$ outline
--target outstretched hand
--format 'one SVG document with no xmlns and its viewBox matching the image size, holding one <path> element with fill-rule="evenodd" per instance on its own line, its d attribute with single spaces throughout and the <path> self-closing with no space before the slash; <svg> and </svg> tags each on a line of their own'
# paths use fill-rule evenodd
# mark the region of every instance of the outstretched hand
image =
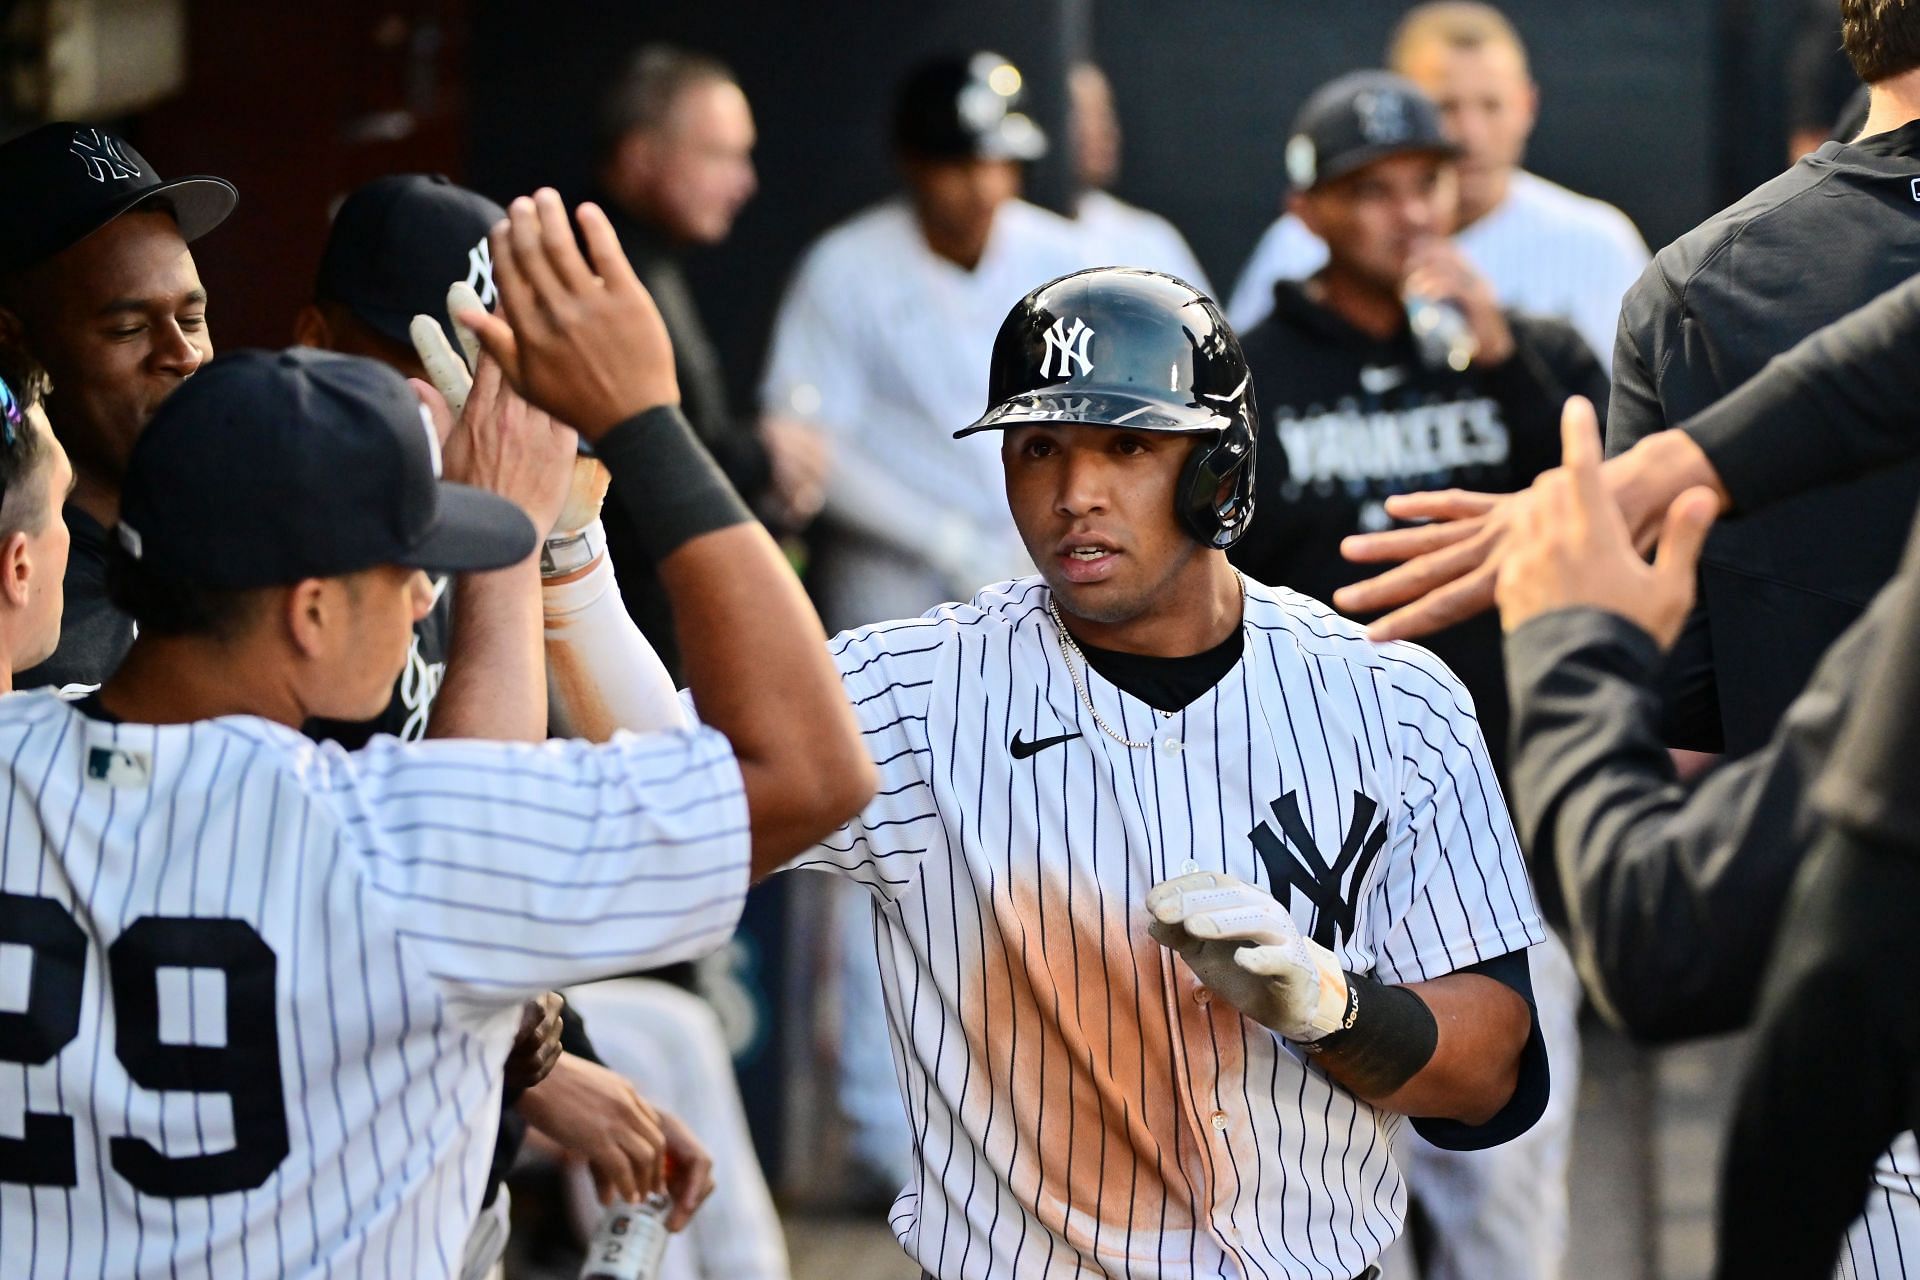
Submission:
<svg viewBox="0 0 1920 1280">
<path fill-rule="evenodd" d="M 605 214 L 593 203 L 579 205 L 575 215 L 592 261 L 581 254 L 559 195 L 544 187 L 532 197 L 513 200 L 506 220 L 490 233 L 495 280 L 504 316 L 469 310 L 454 317 L 472 329 L 514 388 L 536 405 L 575 427 L 591 442 L 636 413 L 680 400 L 672 347 L 659 312 L 632 269 Z"/>
<path fill-rule="evenodd" d="M 1409 527 L 1347 537 L 1340 546 L 1344 558 L 1356 563 L 1393 563 L 1397 567 L 1336 591 L 1331 602 L 1345 614 L 1385 614 L 1368 625 L 1368 636 L 1377 641 L 1419 638 L 1466 620 L 1493 606 L 1496 579 L 1505 558 L 1519 541 L 1519 530 L 1545 498 L 1537 486 L 1511 495 L 1451 490 L 1395 495 L 1386 499 L 1386 511 L 1396 519 L 1428 522 Z M 1718 485 L 1718 477 L 1704 454 L 1682 431 L 1664 431 L 1648 438 L 1626 453 L 1596 466 L 1599 485 L 1622 515 L 1633 543 L 1642 553 L 1652 549 L 1670 504 L 1691 484 Z M 1598 440 L 1598 420 L 1591 402 L 1576 396 L 1565 402 L 1561 421 L 1563 441 L 1576 429 L 1584 440 Z M 1718 507 L 1728 504 L 1724 490 L 1715 489 Z"/>
<path fill-rule="evenodd" d="M 1542 475 L 1513 510 L 1511 543 L 1497 571 L 1496 596 L 1504 629 L 1511 631 L 1539 614 L 1572 607 L 1592 607 L 1612 612 L 1642 627 L 1664 649 L 1671 646 L 1693 604 L 1698 561 L 1707 533 L 1719 511 L 1720 497 L 1711 489 L 1700 485 L 1683 491 L 1666 509 L 1653 562 L 1649 565 L 1635 545 L 1628 523 L 1601 480 L 1601 445 L 1591 413 L 1566 415 L 1562 423 L 1563 465 Z"/>
</svg>

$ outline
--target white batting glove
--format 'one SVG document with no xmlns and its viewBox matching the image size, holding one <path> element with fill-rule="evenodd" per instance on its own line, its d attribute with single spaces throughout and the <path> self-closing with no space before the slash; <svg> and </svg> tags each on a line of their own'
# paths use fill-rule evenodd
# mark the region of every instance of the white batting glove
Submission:
<svg viewBox="0 0 1920 1280">
<path fill-rule="evenodd" d="M 1269 893 L 1223 873 L 1198 872 L 1161 882 L 1148 892 L 1147 907 L 1154 919 L 1149 931 L 1158 942 L 1179 953 L 1202 982 L 1244 1014 L 1298 1043 L 1311 1044 L 1345 1025 L 1350 998 L 1344 973 L 1335 954 L 1300 933 L 1288 911 Z"/>
<path fill-rule="evenodd" d="M 605 549 L 605 535 L 598 523 L 610 477 L 604 465 L 594 458 L 583 455 L 575 459 L 569 495 L 552 529 L 548 531 L 542 559 L 543 571 L 549 577 L 577 572 L 593 562 Z M 454 336 L 461 346 L 457 353 L 438 320 L 427 315 L 415 315 L 408 326 L 413 345 L 434 387 L 440 391 L 456 421 L 462 416 L 473 384 L 472 372 L 482 355 L 477 337 L 463 324 L 454 320 Z M 463 280 L 449 286 L 446 305 L 450 316 L 485 310 L 473 288 Z"/>
</svg>

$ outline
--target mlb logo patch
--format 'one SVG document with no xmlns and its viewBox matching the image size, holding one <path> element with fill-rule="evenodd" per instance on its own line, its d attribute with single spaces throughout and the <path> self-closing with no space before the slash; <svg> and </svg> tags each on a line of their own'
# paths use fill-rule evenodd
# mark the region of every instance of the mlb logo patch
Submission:
<svg viewBox="0 0 1920 1280">
<path fill-rule="evenodd" d="M 89 749 L 87 763 L 87 775 L 89 779 L 103 781 L 115 788 L 144 787 L 148 783 L 150 771 L 145 754 L 115 748 L 95 746 Z"/>
<path fill-rule="evenodd" d="M 1910 181 L 1910 191 L 1916 202 L 1920 202 L 1920 177 L 1916 177 Z"/>
</svg>

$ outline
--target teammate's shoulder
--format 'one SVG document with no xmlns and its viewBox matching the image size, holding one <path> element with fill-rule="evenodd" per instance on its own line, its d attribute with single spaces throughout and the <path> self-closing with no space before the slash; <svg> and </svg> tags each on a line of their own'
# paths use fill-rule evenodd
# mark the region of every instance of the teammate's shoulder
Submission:
<svg viewBox="0 0 1920 1280">
<path fill-rule="evenodd" d="M 800 269 L 802 273 L 830 272 L 845 267 L 872 269 L 874 253 L 887 251 L 890 246 L 910 244 L 913 232 L 912 215 L 903 201 L 889 199 L 858 211 L 830 227 L 819 235 L 803 253 Z"/>
<path fill-rule="evenodd" d="M 1409 687 L 1451 700 L 1458 708 L 1470 710 L 1471 703 L 1462 684 L 1445 662 L 1424 647 L 1405 641 L 1377 642 L 1369 638 L 1363 625 L 1341 615 L 1322 602 L 1290 588 L 1270 586 L 1247 579 L 1247 623 L 1257 631 L 1286 637 L 1300 656 L 1323 661 L 1334 661 L 1381 674 L 1386 684 L 1403 692 Z"/>
<path fill-rule="evenodd" d="M 849 662 L 915 658 L 924 660 L 973 636 L 1009 632 L 1045 611 L 1047 597 L 1044 582 L 1038 575 L 996 583 L 980 590 L 970 601 L 942 603 L 918 617 L 879 622 L 845 630 L 831 640 L 830 649 L 845 671 Z"/>
<path fill-rule="evenodd" d="M 95 686 L 45 686 L 32 689 L 13 691 L 0 696 L 0 728 L 25 727 L 47 722 L 51 719 L 73 714 L 71 703 L 92 690 Z"/>
<path fill-rule="evenodd" d="M 1528 205 L 1544 214 L 1558 227 L 1577 236 L 1603 238 L 1611 242 L 1632 244 L 1645 251 L 1644 241 L 1632 220 L 1618 207 L 1601 199 L 1578 192 L 1532 172 L 1521 169 L 1514 176 L 1514 194 Z"/>
<path fill-rule="evenodd" d="M 1797 226 L 1804 219 L 1827 219 L 1830 215 L 1816 203 L 1810 203 L 1804 198 L 1823 187 L 1837 172 L 1832 166 L 1813 162 L 1808 156 L 1713 215 L 1655 253 L 1650 269 L 1634 289 L 1649 287 L 1654 277 L 1678 298 L 1684 301 L 1702 280 L 1710 280 L 1716 266 L 1727 265 L 1726 249 L 1758 224 L 1779 222 Z M 1801 259 L 1780 260 L 1780 269 L 1797 273 Z M 1742 262 L 1742 272 L 1751 272 L 1756 264 L 1750 257 Z"/>
</svg>

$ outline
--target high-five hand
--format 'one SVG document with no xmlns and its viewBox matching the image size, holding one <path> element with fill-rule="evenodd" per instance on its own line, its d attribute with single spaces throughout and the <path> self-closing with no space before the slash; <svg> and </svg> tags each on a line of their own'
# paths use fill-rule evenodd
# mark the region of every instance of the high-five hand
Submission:
<svg viewBox="0 0 1920 1280">
<path fill-rule="evenodd" d="M 1667 507 L 1654 561 L 1650 566 L 1636 547 L 1629 525 L 1601 480 L 1601 446 L 1591 412 L 1567 415 L 1562 424 L 1563 465 L 1539 477 L 1516 510 L 1512 544 L 1498 570 L 1496 592 L 1503 627 L 1509 632 L 1542 613 L 1571 607 L 1593 607 L 1615 613 L 1642 627 L 1665 649 L 1673 643 L 1694 601 L 1696 569 L 1702 545 L 1719 509 L 1720 497 L 1707 487 L 1689 488 Z"/>
<path fill-rule="evenodd" d="M 604 213 L 594 204 L 581 204 L 575 214 L 592 260 L 582 256 L 558 193 L 544 187 L 532 197 L 513 200 L 507 220 L 490 234 L 491 250 L 504 317 L 471 310 L 455 317 L 471 327 L 517 391 L 556 417 L 573 424 L 590 442 L 643 410 L 680 400 L 671 344 L 658 310 L 632 270 Z"/>
</svg>

